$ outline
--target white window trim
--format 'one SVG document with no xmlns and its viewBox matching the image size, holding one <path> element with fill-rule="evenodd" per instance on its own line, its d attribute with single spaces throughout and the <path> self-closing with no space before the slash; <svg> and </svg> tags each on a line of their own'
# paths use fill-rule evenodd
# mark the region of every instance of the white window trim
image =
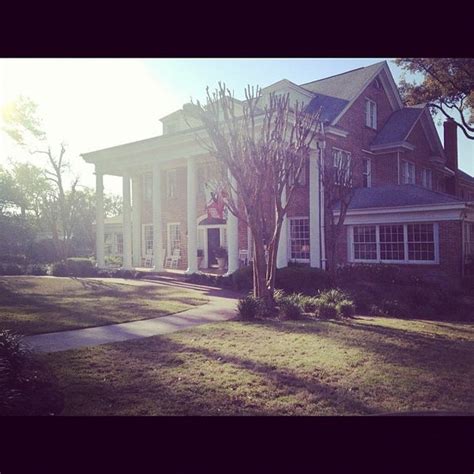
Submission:
<svg viewBox="0 0 474 474">
<path fill-rule="evenodd" d="M 403 159 L 401 160 L 400 173 L 400 178 L 399 180 L 400 184 L 416 184 L 416 166 L 414 162 L 410 160 Z M 409 164 L 413 165 L 413 182 L 404 182 L 403 179 L 403 172 L 404 166 L 405 164 Z"/>
<path fill-rule="evenodd" d="M 170 222 L 168 223 L 167 224 L 167 255 L 170 256 L 171 254 L 171 247 L 170 230 L 171 226 L 175 226 L 177 225 L 179 226 L 180 234 L 181 232 L 181 223 L 179 222 Z M 183 243 L 182 241 L 181 244 Z"/>
<path fill-rule="evenodd" d="M 152 249 L 152 253 L 148 254 L 146 252 L 146 227 L 152 227 L 153 229 L 153 224 L 151 223 L 147 223 L 149 224 L 142 224 L 142 257 L 145 258 L 148 256 L 152 256 L 153 254 L 153 246 Z"/>
<path fill-rule="evenodd" d="M 426 188 L 427 189 L 432 190 L 433 188 L 433 173 L 431 168 L 422 167 L 422 186 Z M 427 179 L 428 174 L 430 175 L 430 179 L 429 186 L 428 185 L 426 177 Z"/>
<path fill-rule="evenodd" d="M 334 147 L 332 147 L 332 164 L 333 168 L 336 168 L 335 161 L 335 153 L 333 152 L 337 152 L 346 153 L 349 165 L 349 166 L 347 169 L 347 171 L 349 171 L 352 160 L 352 153 L 346 150 L 340 148 Z"/>
<path fill-rule="evenodd" d="M 289 262 L 304 263 L 310 263 L 310 258 L 306 259 L 300 259 L 302 258 L 296 259 L 291 257 L 291 222 L 289 221 L 296 220 L 300 220 L 304 219 L 308 220 L 308 224 L 309 222 L 309 216 L 291 216 L 293 217 L 288 217 L 287 234 L 287 250 L 288 260 Z M 311 249 L 311 240 L 309 244 L 310 246 Z"/>
<path fill-rule="evenodd" d="M 365 122 L 366 126 L 374 130 L 377 130 L 377 103 L 373 100 L 369 98 L 365 97 L 365 108 L 366 118 Z M 371 108 L 371 104 L 373 104 L 373 109 L 374 113 L 373 115 L 373 119 L 372 121 Z"/>
<path fill-rule="evenodd" d="M 377 259 L 355 259 L 354 244 L 354 227 L 359 225 L 349 225 L 347 231 L 348 250 L 349 262 L 352 263 L 372 263 L 395 264 L 428 265 L 439 265 L 439 224 L 431 222 L 411 222 L 407 223 L 391 223 L 369 224 L 359 224 L 362 225 L 376 226 L 376 239 Z M 417 223 L 424 224 L 432 223 L 433 227 L 434 251 L 434 260 L 408 260 L 408 225 Z M 382 225 L 404 225 L 404 248 L 405 260 L 382 260 L 380 257 L 380 241 L 379 226 Z"/>
<path fill-rule="evenodd" d="M 166 170 L 166 195 L 168 199 L 172 199 L 176 197 L 177 179 L 177 168 L 174 168 Z M 173 189 L 173 193 L 170 193 L 170 173 L 174 174 L 174 178 L 175 180 Z"/>
<path fill-rule="evenodd" d="M 365 174 L 365 170 L 363 167 L 363 171 L 362 175 L 364 176 L 367 176 L 367 188 L 371 188 L 372 186 L 372 162 L 371 158 L 365 157 L 363 157 L 363 162 L 364 164 L 364 160 L 368 162 L 368 170 L 367 174 Z"/>
</svg>

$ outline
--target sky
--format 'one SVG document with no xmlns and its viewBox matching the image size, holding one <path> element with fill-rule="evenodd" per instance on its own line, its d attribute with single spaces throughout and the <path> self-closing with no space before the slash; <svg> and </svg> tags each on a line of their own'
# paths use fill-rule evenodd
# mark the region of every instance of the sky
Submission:
<svg viewBox="0 0 474 474">
<path fill-rule="evenodd" d="M 21 94 L 29 97 L 38 104 L 38 113 L 43 120 L 43 126 L 53 149 L 63 142 L 67 143 L 72 175 L 80 176 L 80 184 L 95 188 L 94 168 L 83 161 L 79 154 L 129 142 L 161 135 L 162 129 L 160 118 L 180 108 L 192 99 L 204 100 L 206 86 L 213 88 L 222 80 L 240 99 L 247 84 L 266 86 L 285 78 L 296 83 L 301 84 L 386 60 L 397 84 L 403 72 L 388 58 L 339 59 L 109 59 L 0 59 L 0 106 Z M 9 159 L 34 162 L 37 166 L 45 166 L 44 156 L 22 153 L 4 133 L 0 132 L 0 165 L 8 166 Z M 459 164 L 461 169 L 474 176 L 474 141 L 468 140 L 458 130 Z M 121 194 L 121 178 L 106 176 L 104 182 L 106 192 Z M 441 140 L 443 135 L 441 124 L 438 128 Z"/>
</svg>

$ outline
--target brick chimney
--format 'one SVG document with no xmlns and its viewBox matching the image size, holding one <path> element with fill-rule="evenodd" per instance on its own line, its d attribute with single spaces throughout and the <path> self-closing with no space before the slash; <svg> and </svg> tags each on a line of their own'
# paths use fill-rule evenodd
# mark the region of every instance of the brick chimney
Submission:
<svg viewBox="0 0 474 474">
<path fill-rule="evenodd" d="M 458 170 L 458 158 L 457 135 L 457 126 L 455 122 L 451 117 L 444 122 L 444 147 L 447 158 L 447 166 L 456 173 Z"/>
<path fill-rule="evenodd" d="M 446 191 L 454 196 L 458 194 L 457 184 L 458 178 L 458 157 L 457 134 L 457 125 L 451 117 L 444 121 L 444 148 L 447 159 L 447 167 L 456 173 L 456 175 L 448 179 L 446 185 Z"/>
</svg>

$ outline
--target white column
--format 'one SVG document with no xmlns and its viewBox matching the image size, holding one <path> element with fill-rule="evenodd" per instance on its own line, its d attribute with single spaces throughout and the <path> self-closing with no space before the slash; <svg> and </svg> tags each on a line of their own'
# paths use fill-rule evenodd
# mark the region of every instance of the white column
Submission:
<svg viewBox="0 0 474 474">
<path fill-rule="evenodd" d="M 103 175 L 96 170 L 96 238 L 96 252 L 97 264 L 99 268 L 105 267 L 104 250 L 104 214 L 103 179 Z"/>
<path fill-rule="evenodd" d="M 163 233 L 162 219 L 161 198 L 161 166 L 156 162 L 153 166 L 153 177 L 152 179 L 153 183 L 152 187 L 153 211 L 153 240 L 154 270 L 158 272 L 163 271 Z"/>
<path fill-rule="evenodd" d="M 318 161 L 318 150 L 314 151 L 311 151 L 309 167 L 309 203 L 310 207 L 309 214 L 310 242 L 310 266 L 321 268 L 320 236 L 321 238 L 320 229 L 320 177 Z"/>
<path fill-rule="evenodd" d="M 285 215 L 281 228 L 279 243 L 277 253 L 277 268 L 282 268 L 288 266 L 288 220 L 287 215 Z M 283 207 L 286 205 L 286 186 L 283 190 L 281 198 Z"/>
<path fill-rule="evenodd" d="M 127 172 L 123 177 L 123 269 L 132 269 L 132 237 L 131 214 L 130 176 Z"/>
<path fill-rule="evenodd" d="M 195 157 L 189 157 L 187 161 L 187 234 L 188 232 L 187 243 L 188 267 L 185 273 L 189 275 L 198 272 L 197 261 L 197 220 L 196 199 L 197 191 L 196 162 Z"/>
<path fill-rule="evenodd" d="M 141 267 L 141 199 L 140 195 L 141 181 L 140 176 L 132 176 L 132 230 L 133 234 L 132 237 L 132 260 L 134 267 Z"/>
<path fill-rule="evenodd" d="M 238 219 L 228 209 L 227 216 L 227 240 L 228 262 L 228 269 L 226 275 L 230 275 L 234 272 L 239 268 L 238 241 Z M 229 179 L 232 184 L 233 190 L 231 190 L 233 199 L 236 204 L 237 202 L 237 196 L 235 192 L 236 186 L 236 182 L 234 177 L 229 173 Z"/>
</svg>

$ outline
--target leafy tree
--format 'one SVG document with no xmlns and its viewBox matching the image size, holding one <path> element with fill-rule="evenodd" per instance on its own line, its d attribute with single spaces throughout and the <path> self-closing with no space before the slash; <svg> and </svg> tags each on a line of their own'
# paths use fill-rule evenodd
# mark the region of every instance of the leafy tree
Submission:
<svg viewBox="0 0 474 474">
<path fill-rule="evenodd" d="M 205 107 L 198 101 L 192 112 L 202 123 L 209 139 L 200 141 L 216 160 L 222 189 L 227 190 L 226 203 L 229 211 L 249 226 L 254 240 L 254 294 L 262 298 L 268 307 L 274 306 L 273 295 L 275 283 L 277 252 L 283 220 L 292 201 L 298 179 L 309 158 L 312 144 L 320 130 L 319 114 L 305 114 L 303 104 L 290 105 L 289 95 L 270 94 L 268 103 L 262 109 L 259 105 L 262 94 L 261 89 L 248 86 L 245 92 L 246 100 L 236 106 L 236 100 L 224 84 L 219 83 L 219 87 L 211 94 L 207 88 L 207 98 Z"/>
<path fill-rule="evenodd" d="M 421 74 L 422 82 L 408 82 L 403 77 L 400 83 L 401 92 L 406 105 L 414 105 L 427 102 L 434 114 L 440 112 L 446 117 L 452 118 L 468 139 L 474 139 L 474 58 L 398 58 L 395 62 L 407 72 Z"/>
<path fill-rule="evenodd" d="M 109 194 L 104 194 L 104 209 L 105 217 L 113 217 L 118 216 L 122 214 L 123 206 L 123 200 L 121 195 Z"/>
<path fill-rule="evenodd" d="M 14 208 L 19 207 L 19 205 L 22 201 L 21 193 L 16 184 L 14 178 L 11 173 L 7 170 L 0 166 L 0 215 L 10 214 L 13 207 Z"/>
</svg>

